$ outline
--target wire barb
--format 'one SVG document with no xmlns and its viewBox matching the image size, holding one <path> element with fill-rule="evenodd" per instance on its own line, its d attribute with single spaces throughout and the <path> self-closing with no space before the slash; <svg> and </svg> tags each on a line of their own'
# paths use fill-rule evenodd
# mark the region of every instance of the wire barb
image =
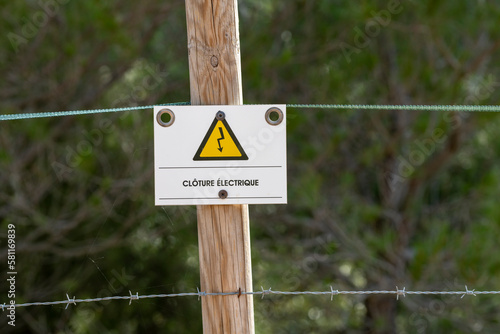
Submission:
<svg viewBox="0 0 500 334">
<path fill-rule="evenodd" d="M 137 291 L 135 295 L 132 295 L 131 290 L 129 290 L 130 297 L 129 304 L 130 306 L 133 299 L 134 300 L 139 300 L 139 296 Z"/>
<path fill-rule="evenodd" d="M 214 295 L 221 295 L 223 294 L 215 293 L 210 293 L 208 294 L 205 292 L 200 291 L 198 287 L 197 288 L 198 301 L 199 301 L 201 296 Z M 178 294 L 181 295 L 183 294 Z"/>
<path fill-rule="evenodd" d="M 4 304 L 0 305 L 3 313 L 3 311 L 4 311 L 6 303 L 2 303 Z"/>
<path fill-rule="evenodd" d="M 398 290 L 400 289 L 396 286 L 397 301 L 398 299 L 399 301 L 399 296 L 401 296 L 406 297 L 406 293 L 405 288 L 404 286 L 403 290 Z"/>
<path fill-rule="evenodd" d="M 263 286 L 261 286 L 262 294 L 261 299 L 263 299 L 266 294 L 268 294 L 272 293 L 271 288 L 271 286 L 268 290 L 264 290 Z"/>
<path fill-rule="evenodd" d="M 476 296 L 475 291 L 475 289 L 469 290 L 466 284 L 465 286 L 465 293 L 461 296 L 461 300 L 465 295 L 469 295 Z"/>
<path fill-rule="evenodd" d="M 71 305 L 71 303 L 74 304 L 76 307 L 75 296 L 74 296 L 71 300 L 68 294 L 66 292 L 67 300 L 69 301 L 67 301 L 65 309 L 67 309 L 70 303 Z"/>
<path fill-rule="evenodd" d="M 333 301 L 333 297 L 334 295 L 338 295 L 339 294 L 339 290 L 333 290 L 333 288 L 334 287 L 330 286 L 331 294 L 331 301 Z"/>
</svg>

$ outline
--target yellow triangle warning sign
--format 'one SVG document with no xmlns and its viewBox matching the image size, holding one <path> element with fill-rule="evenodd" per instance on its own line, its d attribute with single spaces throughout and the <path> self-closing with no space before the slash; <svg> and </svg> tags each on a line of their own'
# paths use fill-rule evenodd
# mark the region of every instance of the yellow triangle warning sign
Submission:
<svg viewBox="0 0 500 334">
<path fill-rule="evenodd" d="M 247 156 L 230 127 L 225 118 L 218 118 L 216 117 L 210 127 L 195 155 L 193 160 L 248 160 Z"/>
</svg>

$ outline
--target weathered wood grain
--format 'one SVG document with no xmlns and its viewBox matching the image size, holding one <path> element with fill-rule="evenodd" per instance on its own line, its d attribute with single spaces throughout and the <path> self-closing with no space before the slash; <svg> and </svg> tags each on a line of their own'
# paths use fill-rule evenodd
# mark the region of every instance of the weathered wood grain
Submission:
<svg viewBox="0 0 500 334">
<path fill-rule="evenodd" d="M 190 81 L 191 103 L 203 105 L 218 104 L 238 105 L 243 103 L 242 94 L 240 52 L 237 7 L 237 0 L 220 1 L 214 0 L 186 0 L 186 8 Z M 201 291 L 212 292 L 252 291 L 252 280 L 248 205 L 223 205 L 221 206 L 197 206 Z M 220 333 L 254 334 L 253 296 L 243 295 L 239 296 L 207 296 L 202 298 L 203 329 L 205 334 Z"/>
</svg>

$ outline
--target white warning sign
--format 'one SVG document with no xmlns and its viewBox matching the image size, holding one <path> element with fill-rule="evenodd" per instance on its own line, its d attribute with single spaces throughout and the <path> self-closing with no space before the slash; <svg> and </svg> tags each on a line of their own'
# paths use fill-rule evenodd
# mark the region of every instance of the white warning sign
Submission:
<svg viewBox="0 0 500 334">
<path fill-rule="evenodd" d="M 155 106 L 154 111 L 155 181 L 155 205 L 210 205 L 233 204 L 285 204 L 287 200 L 286 161 L 286 105 L 263 105 L 225 106 Z"/>
</svg>

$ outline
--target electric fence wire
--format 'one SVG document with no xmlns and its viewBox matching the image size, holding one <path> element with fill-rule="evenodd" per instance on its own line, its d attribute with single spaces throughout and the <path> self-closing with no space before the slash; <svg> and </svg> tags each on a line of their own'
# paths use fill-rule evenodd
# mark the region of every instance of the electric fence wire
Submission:
<svg viewBox="0 0 500 334">
<path fill-rule="evenodd" d="M 39 118 L 68 116 L 81 115 L 91 114 L 108 113 L 126 111 L 131 111 L 149 109 L 153 109 L 154 105 L 149 105 L 145 106 L 123 107 L 116 108 L 100 109 L 76 110 L 66 111 L 46 112 L 32 113 L 28 113 L 6 114 L 0 115 L 0 121 L 14 120 L 29 119 Z M 157 104 L 159 106 L 172 106 L 189 105 L 189 102 L 178 102 L 174 103 Z"/>
<path fill-rule="evenodd" d="M 287 104 L 287 108 L 316 109 L 329 109 L 352 110 L 377 110 L 418 111 L 426 111 L 430 112 L 435 111 L 474 112 L 500 112 L 500 106 L 492 105 L 377 105 L 355 104 Z M 0 121 L 28 119 L 51 117 L 56 117 L 80 115 L 106 113 L 152 109 L 155 105 L 148 105 L 146 106 L 122 107 L 118 108 L 100 109 L 77 110 L 49 112 L 29 113 L 5 114 L 0 115 Z M 158 104 L 158 106 L 175 106 L 190 105 L 190 102 L 177 102 L 173 103 Z"/>
</svg>

